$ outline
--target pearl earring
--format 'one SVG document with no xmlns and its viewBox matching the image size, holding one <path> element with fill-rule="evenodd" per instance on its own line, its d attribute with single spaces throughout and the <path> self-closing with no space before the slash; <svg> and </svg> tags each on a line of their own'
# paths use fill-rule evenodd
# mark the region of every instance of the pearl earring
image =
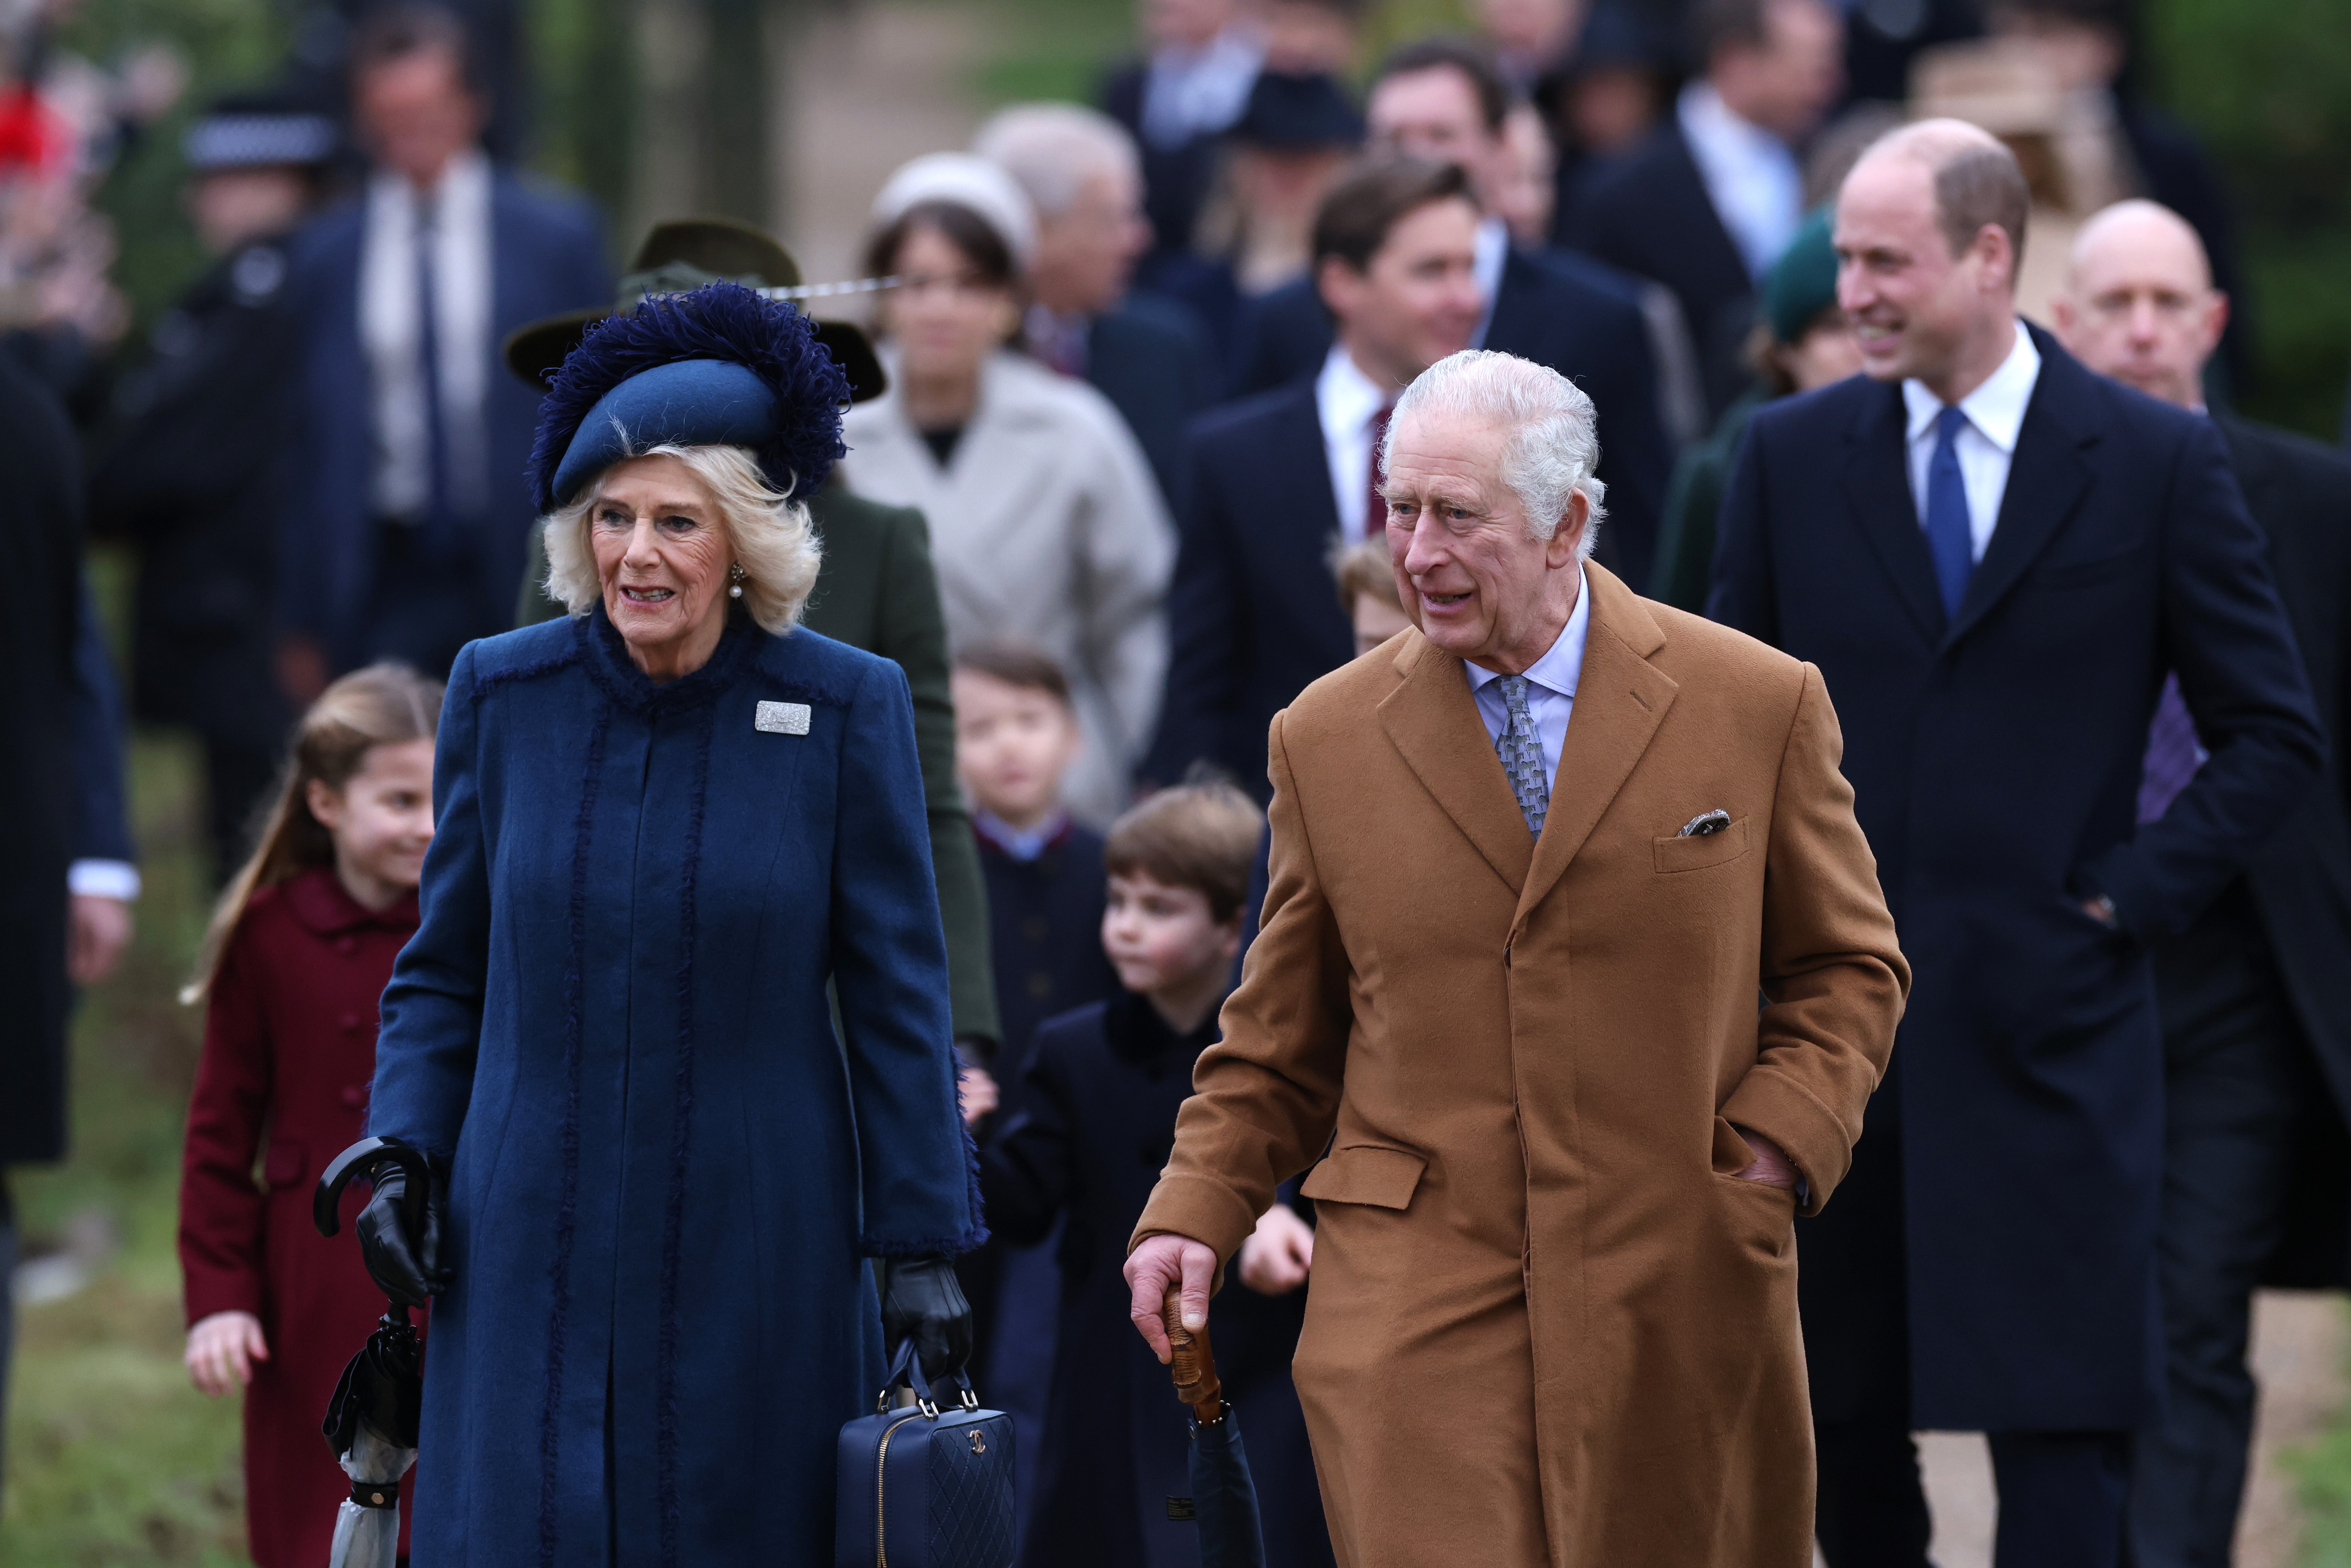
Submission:
<svg viewBox="0 0 2351 1568">
<path fill-rule="evenodd" d="M 743 584 L 746 575 L 738 562 L 730 568 L 730 572 L 733 581 L 728 591 L 730 597 L 738 600 L 743 596 Z"/>
</svg>

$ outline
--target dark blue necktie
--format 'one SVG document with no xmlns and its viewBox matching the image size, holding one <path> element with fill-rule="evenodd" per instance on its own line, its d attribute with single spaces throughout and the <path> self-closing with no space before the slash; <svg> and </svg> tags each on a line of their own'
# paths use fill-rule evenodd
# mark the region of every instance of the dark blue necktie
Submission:
<svg viewBox="0 0 2351 1568">
<path fill-rule="evenodd" d="M 1974 561 L 1968 502 L 1955 444 L 1959 433 L 1967 423 L 1966 414 L 1957 406 L 1945 406 L 1936 418 L 1937 441 L 1928 470 L 1926 530 L 1946 615 L 1955 617 L 1973 569 Z"/>
</svg>

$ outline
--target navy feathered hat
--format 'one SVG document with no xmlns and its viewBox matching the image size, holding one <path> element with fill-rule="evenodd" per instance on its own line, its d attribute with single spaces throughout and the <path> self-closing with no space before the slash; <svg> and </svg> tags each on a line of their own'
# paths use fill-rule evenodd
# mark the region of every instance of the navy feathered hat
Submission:
<svg viewBox="0 0 2351 1568">
<path fill-rule="evenodd" d="M 610 465 L 654 444 L 745 446 L 752 450 L 768 482 L 778 490 L 805 498 L 818 489 L 846 449 L 841 439 L 841 410 L 851 398 L 851 381 L 820 343 L 810 320 L 790 306 L 734 283 L 716 282 L 684 294 L 657 295 L 591 326 L 563 362 L 541 407 L 529 467 L 534 503 L 542 513 L 565 505 Z"/>
</svg>

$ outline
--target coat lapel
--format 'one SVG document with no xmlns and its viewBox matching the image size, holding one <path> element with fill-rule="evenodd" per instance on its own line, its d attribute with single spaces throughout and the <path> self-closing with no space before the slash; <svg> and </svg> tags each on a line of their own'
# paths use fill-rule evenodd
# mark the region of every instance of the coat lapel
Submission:
<svg viewBox="0 0 2351 1568">
<path fill-rule="evenodd" d="M 1522 923 L 1552 889 L 1582 848 L 1638 762 L 1678 692 L 1677 683 L 1646 661 L 1667 642 L 1664 632 L 1638 599 L 1606 570 L 1586 561 L 1586 582 L 1593 598 L 1584 661 L 1551 794 L 1550 809 L 1521 894 L 1516 921 Z M 1505 783 L 1501 795 L 1518 816 Z"/>
<path fill-rule="evenodd" d="M 1941 645 L 1948 625 L 1930 552 L 1918 522 L 1906 462 L 1907 433 L 1899 386 L 1886 386 L 1865 400 L 1863 412 L 1848 430 L 1848 455 L 1843 477 L 1858 528 L 1869 541 L 1896 590 L 1897 599 L 1929 646 Z"/>
<path fill-rule="evenodd" d="M 2092 473 L 2080 450 L 2096 439 L 2095 431 L 2077 426 L 2070 416 L 2083 395 L 2090 392 L 2089 373 L 2043 333 L 2033 334 L 2043 361 L 2021 429 L 1998 519 L 1982 559 L 1971 577 L 1950 631 L 1950 642 L 1965 636 L 2017 582 L 2087 493 Z"/>
<path fill-rule="evenodd" d="M 1416 631 L 1409 633 L 1395 663 L 1404 679 L 1377 706 L 1383 728 L 1418 779 L 1506 884 L 1515 892 L 1524 887 L 1535 846 L 1477 709 L 1459 660 L 1426 641 Z"/>
</svg>

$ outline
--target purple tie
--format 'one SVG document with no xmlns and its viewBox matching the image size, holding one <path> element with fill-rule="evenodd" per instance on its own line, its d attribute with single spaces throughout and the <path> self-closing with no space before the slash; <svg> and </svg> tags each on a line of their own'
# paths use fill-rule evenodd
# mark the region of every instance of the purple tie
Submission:
<svg viewBox="0 0 2351 1568">
<path fill-rule="evenodd" d="M 2192 778 L 2204 757 L 2192 719 L 2182 698 L 2176 674 L 2166 680 L 2150 727 L 2137 802 L 2137 821 L 2142 825 L 2158 821 Z"/>
</svg>

